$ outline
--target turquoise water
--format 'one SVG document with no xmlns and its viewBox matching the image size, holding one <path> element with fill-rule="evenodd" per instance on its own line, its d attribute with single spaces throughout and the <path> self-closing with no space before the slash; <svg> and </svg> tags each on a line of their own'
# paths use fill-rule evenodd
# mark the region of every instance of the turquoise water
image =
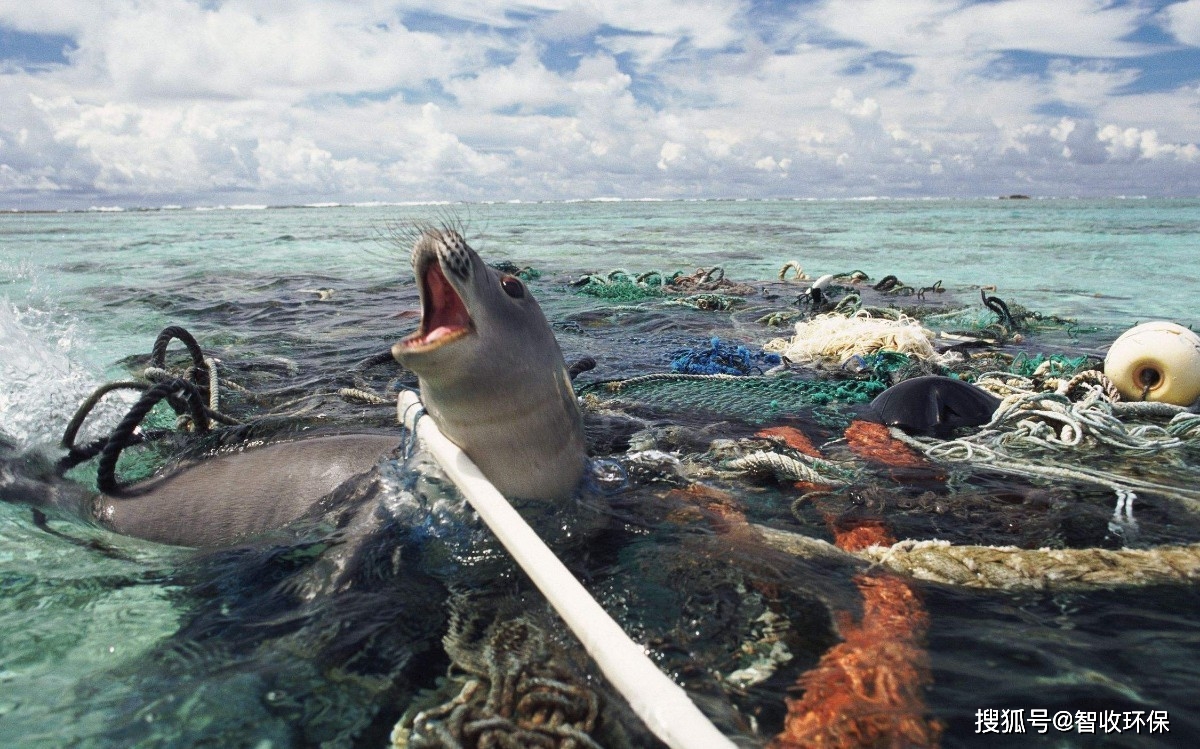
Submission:
<svg viewBox="0 0 1200 749">
<path fill-rule="evenodd" d="M 412 219 L 438 220 L 447 210 L 464 222 L 488 259 L 514 259 L 552 270 L 605 270 L 626 265 L 643 269 L 722 265 L 735 278 L 772 279 L 784 262 L 796 259 L 812 277 L 859 268 L 876 278 L 892 273 L 914 286 L 942 280 L 949 289 L 995 284 L 998 295 L 1046 313 L 1085 319 L 1094 324 L 1121 328 L 1150 317 L 1196 324 L 1196 238 L 1200 233 L 1200 200 L 1026 201 L 973 201 L 649 202 L 475 205 L 450 207 L 295 208 L 291 209 L 0 215 L 0 264 L 5 282 L 0 291 L 13 305 L 72 310 L 79 325 L 100 314 L 107 322 L 93 331 L 100 357 L 136 351 L 140 336 L 171 317 L 169 309 L 148 320 L 145 309 L 100 303 L 92 292 L 113 285 L 150 290 L 167 280 L 208 279 L 254 272 L 385 281 L 406 273 L 405 251 L 390 246 L 390 227 Z"/>
<path fill-rule="evenodd" d="M 415 221 L 458 222 L 485 259 L 535 267 L 543 275 L 532 284 L 569 360 L 592 354 L 598 379 L 666 370 L 665 353 L 718 335 L 757 345 L 778 334 L 753 323 L 757 314 L 678 312 L 651 303 L 632 310 L 576 294 L 567 285 L 584 273 L 617 269 L 676 271 L 721 265 L 729 278 L 757 286 L 774 282 L 781 264 L 795 259 L 811 277 L 861 268 L 874 280 L 892 273 L 914 287 L 942 281 L 952 296 L 977 307 L 980 285 L 1011 304 L 1078 321 L 1082 333 L 1048 332 L 1046 344 L 1094 352 L 1139 320 L 1168 319 L 1195 326 L 1200 279 L 1192 266 L 1200 233 L 1200 200 L 626 202 L 0 214 L 0 433 L 20 450 L 51 449 L 79 401 L 101 382 L 128 376 L 123 359 L 144 353 L 163 326 L 180 323 L 265 391 L 296 381 L 328 392 L 345 384 L 348 369 L 413 329 L 416 300 L 406 248 L 393 239 Z M 415 690 L 429 687 L 446 666 L 438 645 L 444 623 L 439 601 L 463 570 L 442 563 L 418 563 L 411 575 L 377 575 L 393 546 L 377 533 L 363 580 L 381 580 L 372 589 L 295 604 L 281 594 L 318 574 L 311 561 L 329 553 L 315 535 L 299 546 L 202 556 L 114 536 L 61 512 L 49 512 L 49 534 L 23 504 L 0 503 L 0 738 L 6 746 L 255 745 L 378 745 Z M 924 592 L 933 622 L 929 640 L 935 668 L 929 710 L 948 724 L 946 745 L 992 746 L 973 734 L 974 709 L 1022 704 L 1033 709 L 1169 709 L 1174 733 L 1112 746 L 1189 745 L 1200 725 L 1191 697 L 1200 682 L 1200 598 L 1192 587 L 1091 594 L 978 595 L 932 588 Z M 755 597 L 741 581 L 681 566 L 678 554 L 704 554 L 706 534 L 676 528 L 651 513 L 642 532 L 574 565 L 641 639 L 663 643 L 659 660 L 696 692 L 712 691 L 682 661 L 720 658 L 718 644 L 745 623 L 719 631 L 711 616 Z M 777 724 L 788 685 L 831 641 L 817 632 L 783 677 L 733 699 L 738 709 Z M 798 528 L 786 492 L 734 486 L 757 520 L 828 535 L 818 517 Z M 1200 535 L 1187 514 L 1151 504 L 1143 521 L 1144 543 L 1195 541 Z M 913 515 L 899 525 L 914 537 L 953 536 L 999 542 L 980 529 Z M 366 625 L 360 648 L 391 666 L 370 671 L 320 632 L 349 630 Z M 387 416 L 329 402 L 325 417 L 335 424 L 387 424 Z M 834 577 L 791 598 L 789 614 L 844 592 Z M 1030 494 L 991 478 L 959 487 L 964 496 Z M 1027 544 L 1064 543 L 1060 526 L 1024 531 Z M 795 581 L 796 569 L 756 573 L 775 586 Z M 1099 513 L 1111 500 L 1093 493 L 1078 499 Z M 127 404 L 113 403 L 98 416 L 112 422 Z M 386 613 L 386 623 L 362 615 L 373 607 Z M 1093 745 L 1061 733 L 1065 745 Z"/>
</svg>

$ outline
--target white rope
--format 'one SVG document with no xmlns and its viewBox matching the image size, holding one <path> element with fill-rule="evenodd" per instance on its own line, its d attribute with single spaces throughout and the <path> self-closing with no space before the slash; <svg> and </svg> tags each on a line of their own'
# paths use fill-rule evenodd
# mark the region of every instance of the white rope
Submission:
<svg viewBox="0 0 1200 749">
<path fill-rule="evenodd" d="M 973 435 L 955 440 L 993 448 L 1023 451 L 1038 450 L 1056 450 L 1101 445 L 1132 455 L 1154 455 L 1177 449 L 1200 437 L 1200 421 L 1194 414 L 1157 408 L 1161 404 L 1114 404 L 1105 397 L 1101 388 L 1093 387 L 1078 402 L 1061 393 L 1023 391 L 1010 384 L 991 381 L 994 391 L 999 385 L 1012 391 L 1003 397 L 990 422 Z M 1120 408 L 1126 416 L 1175 416 L 1166 428 L 1153 424 L 1127 425 L 1115 413 Z M 1143 405 L 1154 408 L 1128 408 Z"/>
<path fill-rule="evenodd" d="M 1082 467 L 1062 465 L 1061 457 L 1050 456 L 1051 466 L 1010 455 L 1000 450 L 964 439 L 945 441 L 913 437 L 896 428 L 890 428 L 891 436 L 915 449 L 936 462 L 969 463 L 988 470 L 1029 477 L 1063 481 L 1072 481 L 1106 487 L 1116 493 L 1141 491 L 1168 497 L 1180 502 L 1191 511 L 1200 513 L 1200 490 L 1168 485 Z"/>
<path fill-rule="evenodd" d="M 782 481 L 802 481 L 818 484 L 844 486 L 847 482 L 843 478 L 833 475 L 836 469 L 828 462 L 806 456 L 799 458 L 772 451 L 757 451 L 732 460 L 727 464 L 734 470 L 751 474 L 772 475 Z"/>
<path fill-rule="evenodd" d="M 416 392 L 402 392 L 397 404 L 399 420 L 424 444 L 459 490 L 572 630 L 611 683 L 620 692 L 651 731 L 670 747 L 681 749 L 735 747 L 695 706 L 682 688 L 660 671 L 647 656 L 644 647 L 632 641 L 566 568 L 460 448 L 443 435 L 431 418 L 421 419 L 424 411 Z"/>
</svg>

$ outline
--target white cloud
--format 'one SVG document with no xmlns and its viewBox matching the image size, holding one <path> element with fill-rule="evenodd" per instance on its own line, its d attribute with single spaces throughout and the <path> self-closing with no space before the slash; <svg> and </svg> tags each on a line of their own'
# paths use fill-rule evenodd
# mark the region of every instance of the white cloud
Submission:
<svg viewBox="0 0 1200 749">
<path fill-rule="evenodd" d="M 1196 161 L 1198 150 L 1195 144 L 1160 143 L 1156 130 L 1141 130 L 1132 127 L 1122 128 L 1115 125 L 1107 125 L 1097 133 L 1098 139 L 1106 145 L 1108 151 L 1114 159 L 1119 161 L 1141 159 L 1173 158 L 1189 162 Z"/>
<path fill-rule="evenodd" d="M 491 111 L 513 107 L 529 112 L 557 104 L 575 104 L 568 82 L 545 68 L 539 60 L 532 44 L 525 44 L 516 59 L 511 65 L 483 70 L 476 74 L 452 79 L 446 87 L 460 102 L 469 106 L 473 109 Z"/>
<path fill-rule="evenodd" d="M 1135 30 L 1144 13 L 1136 5 L 1117 6 L 1103 0 L 1060 0 L 1050 3 L 1039 0 L 1002 0 L 985 3 L 968 3 L 961 0 L 867 0 L 852 3 L 827 0 L 814 15 L 817 20 L 845 38 L 863 43 L 872 49 L 929 57 L 939 57 L 951 54 L 981 55 L 1002 50 L 1023 50 L 1059 55 L 1073 55 L 1089 57 L 1134 55 L 1144 50 L 1142 46 L 1122 40 Z"/>
<path fill-rule="evenodd" d="M 680 161 L 685 158 L 686 147 L 682 144 L 668 141 L 663 144 L 660 150 L 657 168 L 661 170 L 667 170 L 672 165 Z"/>
<path fill-rule="evenodd" d="M 1200 132 L 1200 89 L 1136 91 L 1143 46 L 1126 41 L 1141 23 L 1159 22 L 1181 41 L 1195 40 L 1200 0 L 1175 3 L 1150 20 L 1141 5 L 1091 1 L 865 0 L 776 7 L 769 26 L 760 25 L 741 0 L 619 0 L 529 0 L 518 6 L 471 0 L 396 2 L 336 0 L 190 2 L 186 0 L 67 0 L 46 4 L 0 0 L 0 26 L 32 33 L 65 34 L 75 41 L 68 64 L 25 70 L 0 62 L 0 204 L 53 205 L 68 193 L 87 204 L 111 195 L 137 201 L 227 202 L 231 190 L 254 202 L 295 200 L 568 198 L 599 194 L 637 196 L 809 194 L 997 194 L 1016 182 L 1050 192 L 1200 191 L 1195 164 Z"/>
<path fill-rule="evenodd" d="M 868 97 L 860 101 L 855 100 L 853 92 L 847 88 L 839 88 L 830 103 L 833 108 L 849 115 L 853 118 L 863 120 L 878 120 L 880 116 L 880 107 L 876 100 Z"/>
<path fill-rule="evenodd" d="M 1174 3 L 1163 9 L 1162 14 L 1166 27 L 1174 37 L 1183 43 L 1192 46 L 1200 47 L 1200 0 L 1187 0 L 1183 2 Z"/>
</svg>

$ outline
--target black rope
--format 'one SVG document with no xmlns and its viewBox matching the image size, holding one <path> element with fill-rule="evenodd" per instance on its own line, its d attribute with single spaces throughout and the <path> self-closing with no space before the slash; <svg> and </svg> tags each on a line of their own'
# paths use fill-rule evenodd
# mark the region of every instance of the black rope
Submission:
<svg viewBox="0 0 1200 749">
<path fill-rule="evenodd" d="M 61 459 L 56 465 L 56 470 L 60 476 L 76 466 L 89 460 L 99 454 L 108 441 L 108 437 L 102 437 L 81 448 L 74 446 L 68 448 L 68 454 Z"/>
<path fill-rule="evenodd" d="M 1000 317 L 1000 322 L 1005 324 L 1011 328 L 1016 329 L 1017 325 L 1011 314 L 1007 305 L 1002 299 L 994 296 L 987 296 L 981 288 L 980 293 L 983 304 Z"/>
<path fill-rule="evenodd" d="M 574 381 L 578 375 L 584 372 L 589 371 L 595 368 L 597 364 L 593 357 L 583 357 L 570 365 L 567 370 L 570 380 Z"/>
<path fill-rule="evenodd" d="M 165 357 L 168 344 L 173 339 L 178 339 L 185 345 L 192 359 L 193 365 L 196 369 L 207 371 L 207 366 L 205 362 L 203 353 L 196 339 L 184 328 L 177 326 L 169 326 L 161 331 L 152 346 L 151 365 L 165 370 Z"/>
<path fill-rule="evenodd" d="M 155 385 L 148 389 L 108 437 L 100 451 L 97 484 L 102 492 L 112 495 L 122 492 L 114 471 L 121 451 L 142 439 L 135 431 L 152 408 L 163 399 L 178 399 L 187 405 L 195 424 L 197 433 L 209 430 L 209 419 L 202 397 L 196 386 L 184 379 L 178 378 Z"/>
<path fill-rule="evenodd" d="M 364 371 L 373 367 L 386 363 L 395 363 L 395 359 L 389 348 L 389 350 L 375 354 L 359 363 L 355 368 L 358 371 Z"/>
<path fill-rule="evenodd" d="M 398 363 L 389 349 L 373 355 L 359 362 L 351 371 L 351 378 L 355 388 L 372 394 L 378 395 L 373 385 L 367 381 L 365 376 L 368 370 L 385 364 L 389 364 L 399 367 Z"/>
<path fill-rule="evenodd" d="M 79 430 L 91 412 L 103 397 L 114 390 L 123 389 L 131 389 L 145 391 L 151 387 L 148 383 L 124 381 L 105 384 L 96 389 L 78 408 L 67 427 L 59 444 L 70 452 L 74 452 L 78 449 L 73 445 Z M 83 458 L 80 462 L 89 458 Z"/>
<path fill-rule="evenodd" d="M 189 374 L 192 385 L 200 394 L 204 410 L 209 419 L 230 426 L 240 425 L 240 421 L 208 407 L 207 402 L 210 395 L 208 381 L 201 382 L 199 378 L 200 373 L 209 374 L 209 367 L 199 344 L 190 332 L 179 326 L 168 326 L 159 333 L 152 347 L 151 366 L 166 370 L 165 358 L 167 347 L 171 340 L 176 339 L 183 343 L 191 356 L 193 366 Z M 167 397 L 176 414 L 183 413 L 193 408 L 175 393 Z"/>
<path fill-rule="evenodd" d="M 872 287 L 874 290 L 881 291 L 888 291 L 902 284 L 895 275 L 888 274 Z"/>
</svg>

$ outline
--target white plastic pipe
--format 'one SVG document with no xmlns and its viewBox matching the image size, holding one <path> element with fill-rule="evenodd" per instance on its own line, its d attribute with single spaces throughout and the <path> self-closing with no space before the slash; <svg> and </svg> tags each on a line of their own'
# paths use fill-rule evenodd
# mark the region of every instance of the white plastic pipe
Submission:
<svg viewBox="0 0 1200 749">
<path fill-rule="evenodd" d="M 637 645 L 591 596 L 459 447 L 446 438 L 431 418 L 420 419 L 424 411 L 416 392 L 402 392 L 397 405 L 400 422 L 420 439 L 460 491 L 576 635 L 612 685 L 623 695 L 633 710 L 654 734 L 674 749 L 732 749 L 735 745 L 715 728 L 678 685 L 659 670 L 647 656 L 644 647 Z"/>
</svg>

